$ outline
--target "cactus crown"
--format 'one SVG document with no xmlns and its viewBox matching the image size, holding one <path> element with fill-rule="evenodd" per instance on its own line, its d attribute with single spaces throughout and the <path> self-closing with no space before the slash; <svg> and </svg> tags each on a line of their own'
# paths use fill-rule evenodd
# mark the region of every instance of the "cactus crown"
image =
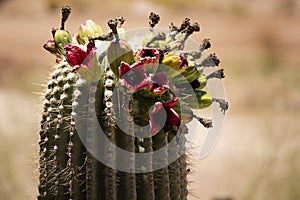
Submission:
<svg viewBox="0 0 300 200">
<path fill-rule="evenodd" d="M 204 127 L 209 128 L 213 126 L 212 120 L 196 116 L 194 110 L 208 107 L 214 103 L 218 103 L 224 112 L 229 107 L 226 101 L 212 97 L 205 89 L 207 82 L 211 79 L 219 79 L 224 78 L 224 70 L 220 69 L 208 75 L 204 73 L 206 68 L 219 66 L 219 59 L 213 54 L 206 54 L 211 45 L 209 39 L 204 39 L 197 51 L 185 51 L 185 44 L 191 34 L 200 31 L 198 23 L 191 24 L 187 17 L 180 26 L 176 26 L 172 23 L 169 31 L 156 31 L 155 27 L 160 19 L 159 14 L 151 13 L 149 17 L 149 31 L 141 37 L 131 37 L 122 27 L 125 21 L 122 16 L 108 21 L 109 31 L 104 33 L 99 25 L 90 20 L 81 26 L 78 32 L 72 37 L 65 29 L 65 23 L 72 10 L 67 6 L 62 8 L 61 29 L 52 29 L 53 39 L 44 44 L 44 48 L 56 56 L 57 65 L 55 66 L 46 90 L 40 130 L 40 179 L 38 199 L 123 199 L 132 200 L 136 199 L 147 200 L 187 199 L 187 163 L 185 151 L 185 135 L 189 132 L 186 124 L 196 118 Z"/>
</svg>

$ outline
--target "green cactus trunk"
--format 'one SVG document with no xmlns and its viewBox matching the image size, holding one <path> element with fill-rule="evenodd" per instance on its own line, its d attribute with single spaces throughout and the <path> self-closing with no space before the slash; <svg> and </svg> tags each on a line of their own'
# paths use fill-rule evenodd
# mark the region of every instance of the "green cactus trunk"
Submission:
<svg viewBox="0 0 300 200">
<path fill-rule="evenodd" d="M 54 68 L 46 88 L 41 124 L 40 137 L 39 200 L 186 200 L 188 195 L 187 184 L 187 160 L 185 144 L 185 136 L 188 132 L 187 124 L 194 118 L 207 128 L 212 127 L 212 121 L 196 116 L 192 110 L 209 107 L 214 102 L 219 104 L 223 113 L 229 107 L 225 100 L 214 98 L 203 89 L 210 78 L 224 78 L 223 69 L 214 72 L 206 76 L 203 72 L 205 67 L 217 67 L 220 61 L 214 54 L 210 54 L 200 62 L 197 61 L 210 46 L 209 40 L 203 40 L 198 51 L 183 51 L 185 42 L 192 33 L 200 30 L 198 23 L 191 24 L 187 17 L 178 28 L 172 22 L 169 33 L 154 33 L 154 27 L 161 18 L 156 14 L 151 13 L 149 18 L 150 32 L 140 40 L 142 47 L 131 48 L 125 36 L 118 35 L 118 31 L 125 31 L 120 27 L 124 22 L 122 16 L 107 22 L 111 30 L 107 34 L 103 34 L 101 27 L 89 19 L 72 38 L 69 32 L 64 30 L 66 21 L 71 11 L 70 7 L 66 6 L 62 10 L 61 28 L 52 30 L 53 40 L 49 40 L 43 47 L 56 56 L 57 64 Z M 161 119 L 164 112 L 165 122 Z M 176 105 L 179 100 L 182 104 Z"/>
</svg>

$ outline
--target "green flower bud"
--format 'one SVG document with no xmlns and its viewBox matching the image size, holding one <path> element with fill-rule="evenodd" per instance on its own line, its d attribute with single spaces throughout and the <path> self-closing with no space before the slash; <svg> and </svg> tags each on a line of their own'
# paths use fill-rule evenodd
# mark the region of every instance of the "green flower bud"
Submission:
<svg viewBox="0 0 300 200">
<path fill-rule="evenodd" d="M 86 21 L 86 23 L 81 25 L 79 30 L 76 36 L 76 39 L 78 43 L 83 45 L 88 43 L 89 41 L 89 37 L 96 37 L 101 36 L 103 35 L 103 31 L 102 31 L 101 27 L 91 20 L 90 19 Z"/>
<path fill-rule="evenodd" d="M 199 90 L 204 88 L 205 87 L 207 83 L 207 79 L 205 75 L 199 75 L 201 76 L 197 79 L 200 84 L 200 85 L 197 89 Z"/>
<path fill-rule="evenodd" d="M 191 66 L 187 68 L 181 75 L 185 77 L 188 82 L 191 82 L 199 78 L 200 74 L 193 66 Z"/>
<path fill-rule="evenodd" d="M 188 97 L 183 100 L 188 103 L 188 105 L 191 109 L 195 109 L 200 108 L 200 109 L 209 107 L 213 102 L 213 100 L 212 96 L 208 93 L 204 91 L 198 90 L 196 90 L 195 93 L 196 97 L 198 101 L 199 102 L 194 101 L 194 98 L 192 97 Z"/>
<path fill-rule="evenodd" d="M 58 56 L 61 57 L 65 56 L 65 52 L 64 45 L 67 44 L 71 43 L 72 41 L 71 35 L 67 31 L 63 30 L 57 30 L 54 35 L 54 38 L 55 46 Z"/>
<path fill-rule="evenodd" d="M 119 67 L 122 61 L 127 63 L 130 64 L 134 61 L 134 55 L 132 50 L 129 44 L 124 40 L 120 39 L 112 42 L 111 43 L 107 50 L 107 58 L 111 68 L 116 77 L 119 77 Z"/>
<path fill-rule="evenodd" d="M 181 73 L 185 71 L 188 67 L 188 65 L 187 61 L 184 57 L 171 53 L 167 53 L 169 54 L 165 54 L 163 58 L 162 63 L 161 63 L 164 67 L 165 68 L 161 69 L 168 77 L 173 77 L 177 76 Z"/>
</svg>

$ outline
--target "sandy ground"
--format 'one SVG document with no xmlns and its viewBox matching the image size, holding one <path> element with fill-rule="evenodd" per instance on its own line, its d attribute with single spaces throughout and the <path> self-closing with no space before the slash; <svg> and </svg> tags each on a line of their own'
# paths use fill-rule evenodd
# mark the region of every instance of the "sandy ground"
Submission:
<svg viewBox="0 0 300 200">
<path fill-rule="evenodd" d="M 217 145 L 209 156 L 201 160 L 197 156 L 196 147 L 190 157 L 191 166 L 190 181 L 191 200 L 201 199 L 205 200 L 229 196 L 234 199 L 249 200 L 267 200 L 271 199 L 288 200 L 300 199 L 300 160 L 298 155 L 300 143 L 298 120 L 300 116 L 299 72 L 300 18 L 296 15 L 291 17 L 281 13 L 264 13 L 260 9 L 248 11 L 248 6 L 238 11 L 210 5 L 204 8 L 196 7 L 192 9 L 175 11 L 143 1 L 106 1 L 98 8 L 86 8 L 81 10 L 75 6 L 67 26 L 70 32 L 75 32 L 85 19 L 90 18 L 104 26 L 109 18 L 121 15 L 127 19 L 125 28 L 146 27 L 148 13 L 153 10 L 160 12 L 162 20 L 159 27 L 167 27 L 170 21 L 180 23 L 184 17 L 190 17 L 201 24 L 202 32 L 192 38 L 198 41 L 209 36 L 213 44 L 213 51 L 219 56 L 226 71 L 225 87 L 227 99 L 230 103 L 222 135 Z M 54 58 L 41 48 L 44 42 L 51 37 L 50 28 L 60 25 L 58 11 L 47 11 L 44 3 L 31 0 L 15 0 L 4 3 L 0 9 L 1 40 L 0 53 L 0 180 L 0 199 L 34 199 L 37 193 L 37 146 L 39 122 L 40 96 L 34 93 L 43 91 L 40 85 L 44 83 L 51 66 L 54 62 Z"/>
</svg>

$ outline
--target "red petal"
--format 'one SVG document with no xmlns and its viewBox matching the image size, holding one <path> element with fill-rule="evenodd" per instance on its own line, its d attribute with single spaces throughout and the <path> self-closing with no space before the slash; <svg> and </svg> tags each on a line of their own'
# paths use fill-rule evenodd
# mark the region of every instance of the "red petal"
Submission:
<svg viewBox="0 0 300 200">
<path fill-rule="evenodd" d="M 166 108 L 170 109 L 174 107 L 177 103 L 179 100 L 177 97 L 175 98 L 173 98 L 173 99 L 163 103 L 163 106 Z"/>
<path fill-rule="evenodd" d="M 144 48 L 140 50 L 137 54 L 138 61 L 139 60 L 144 60 L 146 64 L 147 63 L 151 63 L 158 62 L 158 61 L 160 54 L 158 50 L 154 48 Z"/>
<path fill-rule="evenodd" d="M 46 50 L 53 54 L 57 53 L 56 52 L 55 44 L 54 40 L 48 40 L 43 46 Z"/>
<path fill-rule="evenodd" d="M 172 109 L 167 109 L 167 113 L 168 117 L 167 118 L 170 123 L 171 121 L 172 126 L 179 126 L 181 121 L 180 117 L 177 113 L 176 111 L 171 108 Z"/>
<path fill-rule="evenodd" d="M 188 66 L 188 62 L 186 58 L 187 57 L 185 57 L 181 55 L 180 54 L 181 63 L 180 67 L 184 67 Z"/>
<path fill-rule="evenodd" d="M 127 63 L 122 61 L 120 65 L 120 66 L 119 70 L 120 74 L 121 79 L 123 75 L 130 70 L 130 65 Z"/>
<path fill-rule="evenodd" d="M 95 44 L 91 42 L 89 42 L 87 46 L 87 54 L 91 53 L 92 52 L 96 49 Z"/>
<path fill-rule="evenodd" d="M 165 92 L 170 88 L 166 86 L 161 86 L 157 87 L 151 87 L 150 90 L 151 91 L 157 95 L 161 95 L 165 93 Z"/>
<path fill-rule="evenodd" d="M 88 53 L 86 52 L 80 47 L 76 45 L 72 44 L 66 44 L 65 47 L 66 52 L 66 56 L 67 60 L 71 66 L 81 65 L 88 55 Z"/>
<path fill-rule="evenodd" d="M 122 84 L 126 86 L 128 89 L 133 90 L 135 91 L 140 90 L 148 86 L 148 80 L 145 71 L 144 66 L 142 62 L 137 62 L 133 64 L 130 67 L 127 63 L 123 62 L 122 61 L 120 68 L 120 73 L 122 81 Z"/>
<path fill-rule="evenodd" d="M 168 80 L 164 72 L 157 72 L 159 73 L 151 74 L 150 76 L 150 80 L 151 78 L 152 82 L 160 85 L 167 85 L 169 81 Z"/>
<path fill-rule="evenodd" d="M 163 108 L 163 104 L 160 102 L 156 102 L 153 107 L 152 111 L 149 113 L 150 117 L 150 132 L 152 136 L 156 135 L 163 127 L 164 125 L 165 124 L 160 122 L 164 121 L 160 119 L 162 118 L 165 118 L 165 110 Z"/>
</svg>

